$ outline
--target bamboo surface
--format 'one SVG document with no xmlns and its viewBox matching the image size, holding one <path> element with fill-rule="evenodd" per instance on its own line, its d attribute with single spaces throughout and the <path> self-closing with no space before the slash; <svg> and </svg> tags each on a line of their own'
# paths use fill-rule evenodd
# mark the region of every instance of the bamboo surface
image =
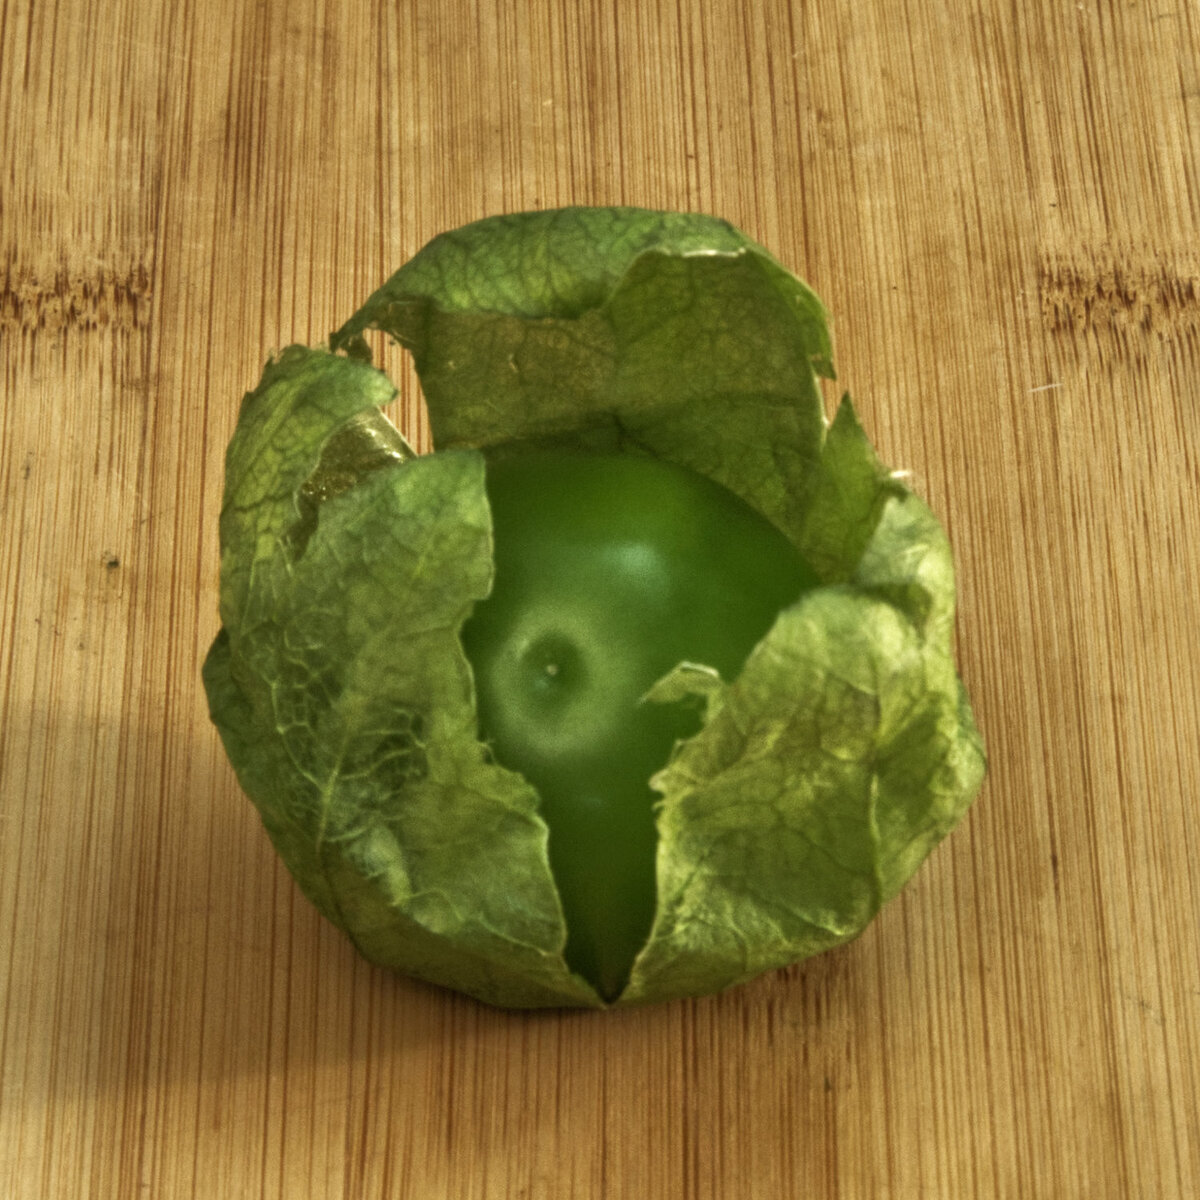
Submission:
<svg viewBox="0 0 1200 1200">
<path fill-rule="evenodd" d="M 416 1200 L 884 1200 L 986 1198 L 1180 1200 L 1200 1194 L 1200 14 L 1196 0 L 648 0 L 290 0 L 0 0 L 0 1196 L 20 1200 L 330 1200 L 401 1197 Z M 198 667 L 216 630 L 221 459 L 242 397 L 275 349 L 321 339 L 434 233 L 495 212 L 572 204 L 640 204 L 724 215 L 810 281 L 831 309 L 839 376 L 885 462 L 904 469 L 947 526 L 960 564 L 959 659 L 990 753 L 990 777 L 972 813 L 857 942 L 719 996 L 612 1014 L 510 1014 L 368 967 L 307 903 L 279 864 L 210 727 Z M 390 355 L 402 391 L 395 415 L 419 443 L 427 438 L 410 368 Z"/>
</svg>

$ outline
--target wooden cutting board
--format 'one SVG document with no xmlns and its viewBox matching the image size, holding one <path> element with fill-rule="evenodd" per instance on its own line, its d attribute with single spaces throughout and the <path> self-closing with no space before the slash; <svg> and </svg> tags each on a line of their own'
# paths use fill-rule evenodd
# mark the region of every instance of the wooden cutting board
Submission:
<svg viewBox="0 0 1200 1200">
<path fill-rule="evenodd" d="M 526 1 L 0 0 L 0 1195 L 21 1200 L 235 1198 L 866 1200 L 984 1197 L 1159 1200 L 1200 1195 L 1200 18 L 1196 0 L 994 0 Z M 606 1015 L 504 1013 L 370 968 L 313 911 L 279 865 L 208 724 L 198 667 L 215 630 L 221 461 L 241 397 L 274 349 L 321 339 L 432 234 L 489 213 L 574 203 L 629 203 L 723 214 L 811 281 L 832 310 L 838 370 L 884 460 L 906 470 L 949 529 L 961 572 L 958 654 L 991 754 L 990 778 L 972 814 L 858 942 L 719 997 Z M 393 354 L 407 432 L 426 438 L 410 366 Z"/>
</svg>

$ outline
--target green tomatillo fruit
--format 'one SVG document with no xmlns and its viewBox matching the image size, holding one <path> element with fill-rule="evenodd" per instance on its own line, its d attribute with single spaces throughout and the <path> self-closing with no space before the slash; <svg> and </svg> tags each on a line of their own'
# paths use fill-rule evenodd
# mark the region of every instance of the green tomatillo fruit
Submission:
<svg viewBox="0 0 1200 1200">
<path fill-rule="evenodd" d="M 645 697 L 655 683 L 682 662 L 704 663 L 731 680 L 780 612 L 819 580 L 785 536 L 735 494 L 692 471 L 651 458 L 548 451 L 503 460 L 488 469 L 487 492 L 493 520 L 496 571 L 493 589 L 462 630 L 463 644 L 474 667 L 481 730 L 499 763 L 521 773 L 537 790 L 549 832 L 549 861 L 561 897 L 568 931 L 565 960 L 611 1001 L 619 994 L 651 926 L 656 904 L 655 861 L 657 844 L 651 776 L 667 763 L 674 743 L 699 731 L 702 714 L 693 702 L 656 703 Z"/>
<path fill-rule="evenodd" d="M 714 217 L 625 208 L 576 208 L 493 217 L 436 237 L 379 289 L 324 347 L 287 347 L 244 399 L 227 453 L 221 522 L 220 627 L 203 668 L 210 712 L 239 779 L 298 886 L 370 961 L 505 1007 L 607 1007 L 711 993 L 857 937 L 967 810 L 985 775 L 983 746 L 954 663 L 955 579 L 950 543 L 930 508 L 878 459 L 847 397 L 827 419 L 818 380 L 833 378 L 826 313 L 814 293 L 757 243 Z M 381 411 L 396 395 L 368 340 L 381 332 L 412 355 L 426 404 L 434 452 L 416 455 Z"/>
</svg>

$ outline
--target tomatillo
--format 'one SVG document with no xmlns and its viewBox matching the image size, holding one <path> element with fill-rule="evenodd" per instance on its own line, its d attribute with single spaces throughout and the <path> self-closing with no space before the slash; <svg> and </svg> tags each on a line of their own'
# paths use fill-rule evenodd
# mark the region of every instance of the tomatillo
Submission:
<svg viewBox="0 0 1200 1200">
<path fill-rule="evenodd" d="M 549 859 L 568 927 L 566 962 L 610 1001 L 620 993 L 654 919 L 656 834 L 652 775 L 667 763 L 675 742 L 699 730 L 701 714 L 695 705 L 643 700 L 650 687 L 682 661 L 706 664 L 731 681 L 781 611 L 820 581 L 785 535 L 739 497 L 713 481 L 679 465 L 634 455 L 531 450 L 489 463 L 486 484 L 493 522 L 495 576 L 492 590 L 461 631 L 463 645 L 474 670 L 480 731 L 498 763 L 523 775 L 537 790 L 549 832 Z"/>
</svg>

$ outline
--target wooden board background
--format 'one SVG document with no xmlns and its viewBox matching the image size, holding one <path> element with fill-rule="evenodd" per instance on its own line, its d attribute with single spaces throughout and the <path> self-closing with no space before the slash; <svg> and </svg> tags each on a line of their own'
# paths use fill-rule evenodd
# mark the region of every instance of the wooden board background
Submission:
<svg viewBox="0 0 1200 1200">
<path fill-rule="evenodd" d="M 1200 11 L 1195 0 L 580 0 L 109 0 L 0 1 L 0 1196 L 24 1199 L 411 1197 L 415 1200 L 1027 1197 L 1154 1200 L 1200 1195 L 1200 449 Z M 992 754 L 990 779 L 971 816 L 862 938 L 842 950 L 717 997 L 610 1015 L 503 1013 L 369 968 L 314 913 L 279 866 L 208 725 L 197 669 L 215 629 L 221 458 L 241 397 L 275 348 L 320 339 L 434 233 L 489 213 L 569 203 L 630 203 L 724 214 L 809 279 L 832 309 L 839 371 L 885 461 L 905 468 L 948 526 L 961 564 L 960 662 Z M 407 429 L 423 438 L 417 394 L 398 360 Z"/>
</svg>

